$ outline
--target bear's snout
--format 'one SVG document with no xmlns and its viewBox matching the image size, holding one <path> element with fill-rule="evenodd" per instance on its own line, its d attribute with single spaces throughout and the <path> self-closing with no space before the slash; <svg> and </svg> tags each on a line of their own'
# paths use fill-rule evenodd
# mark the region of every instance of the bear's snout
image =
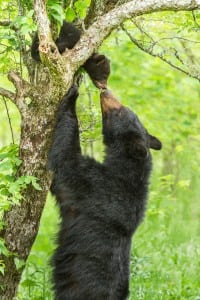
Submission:
<svg viewBox="0 0 200 300">
<path fill-rule="evenodd" d="M 122 108 L 122 106 L 121 104 L 113 95 L 107 88 L 106 90 L 102 91 L 100 95 L 101 101 L 101 108 L 103 113 L 105 113 L 109 111 L 114 109 L 118 109 Z"/>
</svg>

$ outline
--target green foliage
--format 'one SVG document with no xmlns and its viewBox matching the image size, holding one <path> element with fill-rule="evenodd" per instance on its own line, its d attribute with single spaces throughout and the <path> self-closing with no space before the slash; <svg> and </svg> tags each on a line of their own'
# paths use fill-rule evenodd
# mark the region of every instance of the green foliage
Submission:
<svg viewBox="0 0 200 300">
<path fill-rule="evenodd" d="M 75 18 L 82 19 L 84 19 L 87 13 L 88 8 L 90 4 L 91 0 L 81 1 L 83 0 L 78 0 L 71 3 L 64 9 L 62 5 L 62 1 L 58 0 L 54 1 L 52 0 L 48 0 L 47 5 L 48 14 L 51 20 L 56 20 L 54 21 L 58 22 L 61 26 L 64 18 L 65 19 L 70 22 L 74 21 Z"/>
<path fill-rule="evenodd" d="M 127 29 L 131 39 L 141 48 L 152 55 L 161 58 L 176 68 L 180 69 L 187 74 L 191 74 L 195 78 L 199 80 L 200 76 L 199 71 L 199 41 L 198 34 L 199 30 L 198 17 L 198 12 L 169 12 L 162 12 L 155 16 L 151 14 L 140 17 L 137 17 L 133 20 L 125 22 L 125 28 Z"/>
<path fill-rule="evenodd" d="M 2 5 L 2 9 L 0 11 L 0 18 L 3 20 L 11 20 L 10 25 L 8 26 L 0 26 L 0 41 L 1 39 L 0 48 L 0 57 L 1 55 L 0 64 L 0 72 L 4 74 L 8 74 L 8 72 L 11 68 L 17 70 L 21 72 L 22 68 L 21 64 L 22 64 L 21 54 L 22 50 L 27 51 L 30 46 L 31 37 L 32 33 L 36 30 L 36 26 L 33 21 L 33 9 L 29 10 L 23 15 L 17 14 L 17 9 L 16 7 L 17 3 L 13 3 L 5 1 Z M 24 4 L 23 10 L 26 11 L 26 5 Z M 28 1 L 27 3 L 29 8 Z"/>
<path fill-rule="evenodd" d="M 4 261 L 2 260 L 0 260 L 0 272 L 3 276 L 4 275 L 5 265 Z"/>
<path fill-rule="evenodd" d="M 50 19 L 50 20 L 54 20 L 58 22 L 58 24 L 62 25 L 62 24 L 64 17 L 64 12 L 62 6 L 61 7 L 62 1 L 58 0 L 54 1 L 55 0 L 48 0 L 47 3 L 47 9 L 48 15 Z"/>
<path fill-rule="evenodd" d="M 80 19 L 84 19 L 86 15 L 88 7 L 89 7 L 91 0 L 81 1 L 83 0 L 77 0 L 74 5 L 74 8 L 77 15 Z"/>
<path fill-rule="evenodd" d="M 3 216 L 5 212 L 9 210 L 14 205 L 19 205 L 21 200 L 24 198 L 22 193 L 25 188 L 31 183 L 36 190 L 41 190 L 36 177 L 32 176 L 27 175 L 27 176 L 16 177 L 17 171 L 22 162 L 18 157 L 18 145 L 11 144 L 10 146 L 6 146 L 0 149 L 0 230 L 2 230 L 5 225 L 3 221 Z M 0 238 L 0 253 L 6 256 L 10 255 L 10 254 L 6 247 L 4 240 Z M 4 274 L 4 269 L 5 267 L 4 262 L 0 259 L 0 273 Z"/>
<path fill-rule="evenodd" d="M 14 26 L 18 29 L 18 34 L 25 35 L 26 35 L 33 32 L 34 31 L 36 31 L 36 26 L 33 21 L 33 16 L 34 12 L 33 10 L 29 10 L 31 11 L 27 12 L 26 16 L 17 16 L 11 25 L 11 27 Z"/>
<path fill-rule="evenodd" d="M 36 178 L 33 176 L 23 176 L 16 178 L 16 174 L 17 170 L 21 163 L 21 161 L 18 157 L 18 145 L 11 145 L 4 147 L 0 150 L 0 216 L 2 216 L 3 212 L 9 210 L 12 205 L 18 205 L 23 197 L 22 192 L 27 186 L 31 183 L 36 190 L 41 190 Z"/>
<path fill-rule="evenodd" d="M 75 1 L 73 6 L 71 5 L 66 8 L 65 12 L 65 16 L 67 21 L 72 22 L 75 18 L 84 19 L 87 13 L 88 7 L 90 6 L 91 0 L 81 1 L 83 0 L 78 0 L 76 1 Z"/>
<path fill-rule="evenodd" d="M 5 242 L 1 237 L 0 239 L 0 257 L 1 255 L 8 256 L 10 255 L 10 253 L 5 244 Z M 4 275 L 5 265 L 4 261 L 1 258 L 0 260 L 0 274 Z M 0 229 L 2 229 L 3 221 L 2 223 L 0 219 L 0 227 L 1 227 Z M 1 208 L 0 211 L 1 213 Z M 1 289 L 1 284 L 0 287 Z"/>
<path fill-rule="evenodd" d="M 18 158 L 18 146 L 16 145 L 10 145 L 12 146 L 3 147 L 0 151 L 0 205 L 0 213 L 2 214 L 4 211 L 9 210 L 12 204 L 18 204 L 22 196 L 21 197 L 20 191 L 22 183 L 17 181 L 15 178 L 15 176 L 17 169 L 21 163 L 21 162 Z"/>
</svg>

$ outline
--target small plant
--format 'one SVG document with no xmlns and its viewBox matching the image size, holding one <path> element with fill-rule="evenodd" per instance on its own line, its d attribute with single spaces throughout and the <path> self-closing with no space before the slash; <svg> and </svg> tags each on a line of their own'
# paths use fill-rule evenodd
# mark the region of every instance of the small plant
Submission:
<svg viewBox="0 0 200 300">
<path fill-rule="evenodd" d="M 22 162 L 18 157 L 18 145 L 12 144 L 0 149 L 0 230 L 4 228 L 5 226 L 3 218 L 5 212 L 10 210 L 13 205 L 20 205 L 20 202 L 23 198 L 23 190 L 31 183 L 36 190 L 41 189 L 37 182 L 37 178 L 33 176 L 28 176 L 30 175 L 18 177 L 17 174 L 18 169 Z M 0 239 L 0 255 L 4 255 L 7 256 L 11 255 L 11 254 L 6 247 L 4 239 Z M 5 265 L 3 260 L 0 260 L 0 273 L 4 274 Z"/>
</svg>

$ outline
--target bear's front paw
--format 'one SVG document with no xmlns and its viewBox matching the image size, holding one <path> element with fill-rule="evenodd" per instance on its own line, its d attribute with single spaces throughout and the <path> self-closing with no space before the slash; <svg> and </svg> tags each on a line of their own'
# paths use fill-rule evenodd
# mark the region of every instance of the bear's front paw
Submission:
<svg viewBox="0 0 200 300">
<path fill-rule="evenodd" d="M 75 108 L 76 100 L 79 94 L 78 92 L 78 88 L 74 83 L 69 90 L 63 97 L 59 107 L 58 120 L 61 117 L 64 111 L 70 111 L 74 113 L 75 112 Z"/>
<path fill-rule="evenodd" d="M 76 99 L 77 98 L 79 93 L 78 92 L 78 88 L 76 84 L 73 84 L 70 88 L 69 90 L 65 96 L 70 100 L 70 99 L 73 100 L 71 99 Z"/>
<path fill-rule="evenodd" d="M 79 94 L 78 92 L 78 88 L 77 85 L 73 84 L 67 93 L 64 95 L 63 100 L 66 103 L 71 104 L 75 102 Z"/>
</svg>

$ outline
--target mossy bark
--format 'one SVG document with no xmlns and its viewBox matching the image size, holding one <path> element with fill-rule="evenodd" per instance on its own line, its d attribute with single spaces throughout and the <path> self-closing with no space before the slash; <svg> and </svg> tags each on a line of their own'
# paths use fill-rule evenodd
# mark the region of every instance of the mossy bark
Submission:
<svg viewBox="0 0 200 300">
<path fill-rule="evenodd" d="M 23 193 L 24 198 L 19 205 L 13 206 L 11 210 L 7 212 L 4 218 L 5 222 L 5 227 L 0 236 L 4 239 L 7 247 L 10 252 L 8 257 L 2 256 L 1 258 L 5 263 L 5 274 L 0 276 L 0 299 L 5 300 L 11 299 L 15 296 L 24 266 L 20 269 L 17 269 L 15 262 L 16 259 L 26 261 L 33 243 L 37 235 L 40 219 L 43 209 L 50 181 L 50 175 L 47 169 L 47 159 L 49 146 L 51 142 L 52 131 L 54 127 L 55 116 L 59 100 L 63 93 L 63 89 L 60 88 L 60 84 L 56 85 L 52 85 L 50 79 L 44 83 L 42 89 L 40 85 L 34 87 L 34 91 L 32 97 L 30 105 L 25 105 L 25 97 L 24 100 L 23 112 L 21 110 L 21 127 L 20 150 L 19 154 L 22 164 L 18 172 L 18 176 L 29 175 L 37 177 L 41 190 L 37 190 L 30 184 Z"/>
</svg>

